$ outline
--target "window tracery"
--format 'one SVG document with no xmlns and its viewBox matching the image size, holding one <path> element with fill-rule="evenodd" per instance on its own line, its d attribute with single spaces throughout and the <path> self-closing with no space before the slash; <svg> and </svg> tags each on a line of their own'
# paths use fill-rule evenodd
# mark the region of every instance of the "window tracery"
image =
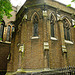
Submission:
<svg viewBox="0 0 75 75">
<path fill-rule="evenodd" d="M 50 20 L 51 32 L 51 37 L 54 37 L 55 36 L 54 31 L 55 19 L 55 17 L 53 13 L 51 13 Z"/>
<path fill-rule="evenodd" d="M 70 36 L 70 22 L 65 18 L 64 20 L 63 18 L 63 22 L 64 32 L 64 36 L 65 40 L 70 40 L 71 39 Z"/>
</svg>

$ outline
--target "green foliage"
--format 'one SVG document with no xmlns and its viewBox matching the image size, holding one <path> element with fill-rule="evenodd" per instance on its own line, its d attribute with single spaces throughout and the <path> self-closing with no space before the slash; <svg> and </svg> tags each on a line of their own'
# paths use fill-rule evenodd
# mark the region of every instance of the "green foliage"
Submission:
<svg viewBox="0 0 75 75">
<path fill-rule="evenodd" d="M 67 7 L 71 7 L 71 4 L 68 4 Z M 75 2 L 75 0 L 70 1 L 73 2 Z"/>
<path fill-rule="evenodd" d="M 68 5 L 67 6 L 67 7 L 71 7 L 71 4 L 70 4 Z"/>
<path fill-rule="evenodd" d="M 75 24 L 74 27 L 75 29 Z"/>
<path fill-rule="evenodd" d="M 0 38 L 1 41 L 3 39 L 1 38 Z"/>
<path fill-rule="evenodd" d="M 75 0 L 70 1 L 73 2 L 75 2 Z"/>
<path fill-rule="evenodd" d="M 9 0 L 0 0 L 0 18 L 2 21 L 3 16 L 7 16 L 7 18 L 10 18 L 12 15 L 10 13 L 12 10 L 12 6 Z"/>
</svg>

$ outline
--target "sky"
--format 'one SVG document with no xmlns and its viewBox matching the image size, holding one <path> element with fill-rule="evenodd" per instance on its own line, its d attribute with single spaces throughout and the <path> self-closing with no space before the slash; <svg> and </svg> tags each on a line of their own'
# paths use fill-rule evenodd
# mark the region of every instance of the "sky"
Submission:
<svg viewBox="0 0 75 75">
<path fill-rule="evenodd" d="M 15 6 L 20 5 L 18 6 L 22 6 L 25 2 L 27 0 L 10 0 L 12 5 Z"/>
<path fill-rule="evenodd" d="M 18 6 L 16 5 L 22 6 L 25 2 L 27 0 L 10 0 L 13 6 Z M 72 0 L 55 0 L 66 5 L 71 4 L 71 7 L 75 8 L 75 3 L 73 2 L 70 1 Z"/>
</svg>

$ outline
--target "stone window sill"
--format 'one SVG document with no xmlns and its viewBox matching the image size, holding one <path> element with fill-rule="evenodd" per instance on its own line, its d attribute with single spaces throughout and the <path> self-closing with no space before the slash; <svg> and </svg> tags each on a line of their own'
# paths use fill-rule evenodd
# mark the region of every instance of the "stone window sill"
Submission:
<svg viewBox="0 0 75 75">
<path fill-rule="evenodd" d="M 74 44 L 72 41 L 66 40 L 65 39 L 65 43 L 70 44 Z"/>
<path fill-rule="evenodd" d="M 39 39 L 39 37 L 38 36 L 34 36 L 30 39 Z"/>
<path fill-rule="evenodd" d="M 3 42 L 1 39 L 0 42 Z"/>
<path fill-rule="evenodd" d="M 6 41 L 5 42 L 5 43 L 9 43 L 10 44 L 12 42 Z"/>
<path fill-rule="evenodd" d="M 1 41 L 0 39 L 0 43 L 9 44 L 11 44 L 11 42 L 5 41 Z"/>
<path fill-rule="evenodd" d="M 52 37 L 49 39 L 56 41 L 57 39 L 58 38 Z"/>
</svg>

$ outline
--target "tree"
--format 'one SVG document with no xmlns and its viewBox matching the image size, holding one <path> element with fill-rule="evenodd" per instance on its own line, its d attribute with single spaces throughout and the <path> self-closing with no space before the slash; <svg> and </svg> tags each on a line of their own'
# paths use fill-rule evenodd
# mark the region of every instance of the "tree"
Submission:
<svg viewBox="0 0 75 75">
<path fill-rule="evenodd" d="M 68 5 L 67 6 L 67 7 L 71 7 L 71 4 L 70 4 Z M 75 2 L 75 0 L 70 1 L 73 2 Z"/>
<path fill-rule="evenodd" d="M 3 16 L 7 16 L 7 18 L 11 18 L 9 17 L 13 16 L 9 13 L 12 11 L 12 6 L 9 0 L 0 0 L 0 20 L 2 20 Z"/>
<path fill-rule="evenodd" d="M 70 1 L 73 2 L 75 2 L 75 0 Z"/>
</svg>

